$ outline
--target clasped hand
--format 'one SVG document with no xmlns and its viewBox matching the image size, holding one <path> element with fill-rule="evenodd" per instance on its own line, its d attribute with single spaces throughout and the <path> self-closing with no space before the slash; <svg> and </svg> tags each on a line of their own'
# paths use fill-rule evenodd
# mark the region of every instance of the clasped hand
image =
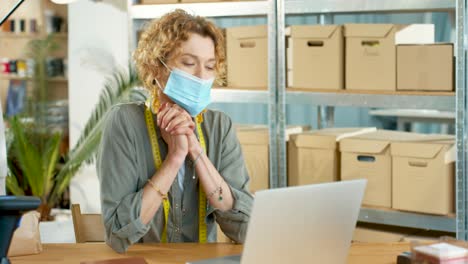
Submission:
<svg viewBox="0 0 468 264">
<path fill-rule="evenodd" d="M 189 153 L 193 158 L 200 153 L 201 147 L 194 132 L 196 124 L 186 110 L 176 104 L 168 103 L 164 103 L 159 110 L 157 116 L 157 124 L 160 129 L 162 137 L 168 146 L 168 156 L 175 158 L 181 161 L 185 160 L 185 158 Z"/>
</svg>

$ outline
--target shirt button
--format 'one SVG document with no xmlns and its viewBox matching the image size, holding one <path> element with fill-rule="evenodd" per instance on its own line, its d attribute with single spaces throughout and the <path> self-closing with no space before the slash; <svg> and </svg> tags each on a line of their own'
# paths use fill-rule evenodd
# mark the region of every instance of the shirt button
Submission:
<svg viewBox="0 0 468 264">
<path fill-rule="evenodd" d="M 179 205 L 177 204 L 175 204 L 175 209 L 178 209 Z"/>
</svg>

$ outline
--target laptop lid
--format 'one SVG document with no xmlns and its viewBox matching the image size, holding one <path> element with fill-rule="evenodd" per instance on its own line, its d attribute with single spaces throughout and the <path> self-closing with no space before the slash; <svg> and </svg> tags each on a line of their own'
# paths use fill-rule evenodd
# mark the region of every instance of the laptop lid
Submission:
<svg viewBox="0 0 468 264">
<path fill-rule="evenodd" d="M 357 220 L 367 180 L 356 180 L 276 189 L 260 191 L 255 194 L 255 199 L 241 262 L 243 264 L 266 263 L 272 264 L 295 263 L 345 263 Z"/>
<path fill-rule="evenodd" d="M 358 216 L 367 180 L 355 180 L 267 190 L 256 192 L 255 198 L 241 261 L 239 256 L 231 256 L 191 262 L 193 264 L 220 264 L 235 263 L 250 264 L 267 263 L 271 264 L 298 263 L 345 263 Z"/>
</svg>

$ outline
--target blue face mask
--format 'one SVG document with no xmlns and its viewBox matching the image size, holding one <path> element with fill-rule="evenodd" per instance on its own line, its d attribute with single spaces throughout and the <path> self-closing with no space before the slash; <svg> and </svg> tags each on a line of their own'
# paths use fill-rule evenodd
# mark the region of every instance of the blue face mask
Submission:
<svg viewBox="0 0 468 264">
<path fill-rule="evenodd" d="M 161 61 L 166 68 L 171 72 L 168 79 L 163 93 L 169 97 L 174 102 L 185 109 L 191 116 L 196 116 L 211 103 L 211 89 L 214 79 L 204 80 L 178 69 L 169 69 L 164 62 Z M 162 91 L 162 87 L 156 79 L 158 85 Z"/>
</svg>

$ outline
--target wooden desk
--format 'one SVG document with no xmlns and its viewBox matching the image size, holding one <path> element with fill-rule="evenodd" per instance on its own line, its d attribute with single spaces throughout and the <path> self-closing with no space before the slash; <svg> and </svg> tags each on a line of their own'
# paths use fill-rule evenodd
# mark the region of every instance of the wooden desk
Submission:
<svg viewBox="0 0 468 264">
<path fill-rule="evenodd" d="M 120 254 L 116 253 L 109 247 L 102 243 L 87 243 L 83 244 L 43 244 L 44 251 L 40 254 L 20 257 L 11 257 L 10 259 L 13 264 L 27 264 L 31 263 L 38 264 L 71 263 L 79 263 L 83 261 L 98 260 L 136 256 L 144 257 L 149 264 L 168 264 L 183 263 L 190 261 L 228 255 L 240 254 L 242 250 L 242 245 L 226 244 L 191 244 L 187 243 L 183 244 L 140 244 L 132 246 L 126 254 Z M 377 244 L 356 243 L 352 245 L 349 256 L 348 263 L 353 264 L 364 264 L 368 263 L 377 264 L 388 264 L 396 262 L 396 256 L 400 253 L 409 249 L 409 243 Z"/>
</svg>

